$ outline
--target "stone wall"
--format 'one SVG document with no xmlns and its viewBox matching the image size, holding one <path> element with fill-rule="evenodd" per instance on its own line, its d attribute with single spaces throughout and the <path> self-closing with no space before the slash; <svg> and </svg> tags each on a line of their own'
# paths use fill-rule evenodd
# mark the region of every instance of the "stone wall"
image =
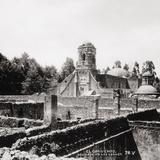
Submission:
<svg viewBox="0 0 160 160">
<path fill-rule="evenodd" d="M 47 95 L 45 93 L 41 93 L 41 94 L 25 95 L 0 95 L 0 102 L 4 102 L 2 103 L 7 102 L 27 102 L 31 101 L 38 102 L 44 102 L 44 97 Z"/>
<path fill-rule="evenodd" d="M 50 144 L 53 148 L 54 149 L 53 153 L 59 156 L 67 155 L 86 146 L 94 143 L 105 138 L 113 136 L 122 132 L 130 130 L 127 119 L 122 117 L 117 118 L 109 120 L 105 121 L 105 120 L 90 122 L 85 123 L 73 126 L 66 129 L 59 130 L 53 131 L 39 135 L 28 138 L 24 138 L 19 140 L 14 144 L 13 144 L 12 148 L 15 149 L 26 151 L 30 151 L 34 148 L 32 147 L 38 146 L 38 148 L 41 148 L 46 143 Z"/>
<path fill-rule="evenodd" d="M 147 160 L 156 160 L 160 159 L 160 121 L 158 112 L 154 109 L 150 110 L 148 110 L 140 112 L 133 114 L 128 115 L 127 118 L 129 119 L 129 123 L 132 128 L 133 132 L 133 135 L 139 151 L 142 159 Z"/>
<path fill-rule="evenodd" d="M 43 119 L 43 104 L 39 103 L 40 102 L 44 103 L 44 99 L 45 95 L 34 95 L 30 96 L 0 96 L 0 115 L 12 116 L 17 117 L 21 117 L 37 119 Z M 95 118 L 95 101 L 93 96 L 87 97 L 60 97 L 59 95 L 58 100 L 58 118 L 65 119 L 75 119 L 80 118 L 84 119 L 89 118 Z M 114 116 L 116 112 L 115 104 L 113 99 L 109 98 L 101 98 L 99 101 L 99 118 L 109 118 Z M 129 99 L 122 98 L 121 101 L 121 109 L 120 114 L 123 115 L 134 112 L 136 108 L 136 102 L 134 99 L 128 98 Z M 144 110 L 152 108 L 160 109 L 160 99 L 154 99 L 156 100 L 151 99 L 153 100 L 139 100 L 138 103 L 138 111 Z M 10 103 L 6 103 L 2 102 L 2 100 L 12 102 Z M 36 102 L 34 103 L 28 103 L 31 101 Z"/>
<path fill-rule="evenodd" d="M 44 122 L 40 120 L 36 120 L 24 118 L 20 118 L 10 117 L 0 116 L 0 127 L 15 128 L 16 128 L 22 127 L 29 128 L 36 126 L 41 126 L 43 123 Z"/>
<path fill-rule="evenodd" d="M 93 114 L 94 104 L 95 106 L 93 97 L 81 97 L 77 98 L 73 97 L 58 97 L 58 117 L 62 119 L 67 119 L 67 118 L 70 113 L 70 118 L 73 119 L 80 117 L 85 119 L 86 117 L 90 118 L 94 118 L 92 112 Z M 116 111 L 114 99 L 108 98 L 101 98 L 99 101 L 99 111 L 98 109 L 99 118 L 109 118 L 113 117 L 116 113 Z M 127 99 L 123 98 L 120 103 L 121 105 L 120 115 L 126 115 L 128 114 L 136 111 L 136 100 L 130 98 Z M 153 108 L 160 109 L 160 101 L 159 99 L 143 100 L 142 99 L 138 101 L 138 111 L 141 111 Z"/>
<path fill-rule="evenodd" d="M 141 156 L 143 158 L 141 159 L 150 160 L 156 160 L 160 159 L 160 122 L 137 122 L 134 124 L 133 135 L 135 140 Z M 132 124 L 133 126 L 133 123 Z"/>
<path fill-rule="evenodd" d="M 77 98 L 73 97 L 58 97 L 58 118 L 65 119 L 75 119 L 80 118 L 84 119 L 91 118 L 95 118 L 95 102 L 94 97 Z"/>
<path fill-rule="evenodd" d="M 44 104 L 42 103 L 23 103 L 25 102 L 19 103 L 2 103 L 1 101 L 0 106 L 0 115 L 12 117 L 24 118 L 35 119 L 43 119 L 44 112 L 43 110 Z"/>
<path fill-rule="evenodd" d="M 132 134 L 131 129 L 130 131 L 126 131 L 114 136 L 97 142 L 80 150 L 75 153 L 69 155 L 66 157 L 82 157 L 88 159 L 110 159 L 115 160 L 120 159 L 131 160 L 129 159 L 141 160 L 141 158 L 135 142 Z"/>
<path fill-rule="evenodd" d="M 99 74 L 96 76 L 96 80 L 101 83 L 100 84 L 100 85 L 105 88 L 122 88 L 129 89 L 129 87 L 128 82 L 126 78 L 118 77 L 106 74 Z"/>
</svg>

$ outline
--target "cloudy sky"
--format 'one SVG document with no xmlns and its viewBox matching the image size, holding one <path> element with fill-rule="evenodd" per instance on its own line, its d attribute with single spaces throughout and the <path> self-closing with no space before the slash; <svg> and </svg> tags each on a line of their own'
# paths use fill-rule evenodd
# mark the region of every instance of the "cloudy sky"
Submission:
<svg viewBox="0 0 160 160">
<path fill-rule="evenodd" d="M 136 60 L 141 64 L 146 60 L 152 60 L 155 65 L 159 76 L 160 74 L 160 0 L 0 0 L 0 51 L 9 58 L 13 58 L 15 56 L 20 56 L 23 52 L 27 52 L 30 56 L 34 58 L 42 65 L 55 65 L 59 70 L 66 57 L 71 57 L 76 61 L 78 56 L 77 53 L 77 47 L 84 42 L 92 42 L 97 49 L 97 67 L 101 69 L 108 66 L 112 67 L 113 63 L 117 60 L 121 60 L 123 64 L 128 62 L 131 66 Z"/>
</svg>

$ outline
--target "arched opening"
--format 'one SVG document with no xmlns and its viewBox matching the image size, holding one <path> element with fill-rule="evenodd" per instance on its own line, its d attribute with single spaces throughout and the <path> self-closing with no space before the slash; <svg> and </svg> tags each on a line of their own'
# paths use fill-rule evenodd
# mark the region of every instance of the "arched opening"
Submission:
<svg viewBox="0 0 160 160">
<path fill-rule="evenodd" d="M 86 57 L 86 55 L 84 53 L 82 56 L 82 60 L 85 61 Z"/>
</svg>

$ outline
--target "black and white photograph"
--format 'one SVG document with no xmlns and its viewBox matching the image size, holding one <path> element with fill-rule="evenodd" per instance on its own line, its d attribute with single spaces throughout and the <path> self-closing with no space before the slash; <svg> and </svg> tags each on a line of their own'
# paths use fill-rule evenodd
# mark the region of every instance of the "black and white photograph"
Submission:
<svg viewBox="0 0 160 160">
<path fill-rule="evenodd" d="M 160 0 L 0 0 L 0 160 L 160 160 Z"/>
</svg>

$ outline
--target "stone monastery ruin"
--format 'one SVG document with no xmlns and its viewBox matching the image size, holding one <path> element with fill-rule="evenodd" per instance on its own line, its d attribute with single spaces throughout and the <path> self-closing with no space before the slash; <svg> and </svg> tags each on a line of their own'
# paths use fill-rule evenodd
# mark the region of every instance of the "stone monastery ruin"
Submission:
<svg viewBox="0 0 160 160">
<path fill-rule="evenodd" d="M 118 88 L 122 89 L 123 94 L 125 95 L 131 91 L 135 91 L 141 84 L 141 79 L 138 77 L 131 77 L 129 76 L 129 72 L 121 68 L 116 67 L 108 72 L 108 74 L 100 74 L 97 72 L 96 63 L 96 49 L 93 45 L 92 43 L 87 43 L 80 45 L 78 48 L 78 52 L 79 56 L 75 71 L 70 75 L 59 85 L 58 90 L 58 94 L 62 96 L 68 96 L 72 97 L 87 96 L 94 94 L 101 94 L 101 96 L 106 97 L 112 97 L 113 95 L 113 89 Z"/>
<path fill-rule="evenodd" d="M 106 74 L 98 74 L 96 66 L 96 48 L 90 43 L 86 43 L 79 46 L 78 51 L 79 57 L 75 71 L 61 82 L 57 88 L 57 95 L 47 94 L 43 94 L 11 96 L 7 95 L 0 96 L 0 159 L 5 160 L 40 160 L 69 159 L 90 160 L 94 159 L 99 160 L 118 160 L 156 160 L 160 159 L 160 100 L 158 97 L 158 93 L 153 86 L 153 76 L 148 71 L 140 77 L 129 76 L 128 72 L 120 68 L 114 68 Z M 130 97 L 130 93 L 135 93 Z"/>
</svg>

